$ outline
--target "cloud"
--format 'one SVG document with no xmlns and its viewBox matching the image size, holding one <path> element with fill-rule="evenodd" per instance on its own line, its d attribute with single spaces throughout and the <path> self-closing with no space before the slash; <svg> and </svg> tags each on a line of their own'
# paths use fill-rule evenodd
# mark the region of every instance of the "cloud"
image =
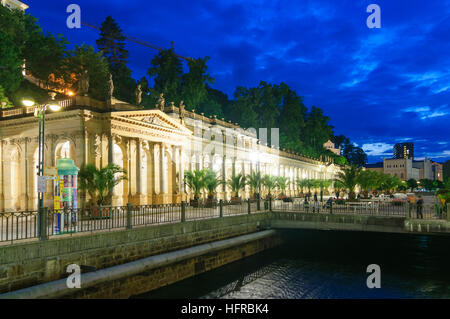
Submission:
<svg viewBox="0 0 450 319">
<path fill-rule="evenodd" d="M 363 144 L 362 149 L 366 152 L 368 156 L 388 156 L 392 155 L 393 145 L 394 144 L 388 144 L 381 142 L 379 143 L 373 143 Z"/>
</svg>

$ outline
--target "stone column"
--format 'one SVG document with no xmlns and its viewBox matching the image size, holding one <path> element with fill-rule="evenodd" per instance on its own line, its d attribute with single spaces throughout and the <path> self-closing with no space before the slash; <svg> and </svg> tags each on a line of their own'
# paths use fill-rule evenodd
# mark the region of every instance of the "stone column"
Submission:
<svg viewBox="0 0 450 319">
<path fill-rule="evenodd" d="M 108 164 L 113 164 L 114 162 L 114 155 L 113 144 L 114 146 L 113 136 L 114 135 L 110 134 L 107 136 L 108 140 Z"/>
<path fill-rule="evenodd" d="M 4 167 L 4 146 L 6 143 L 6 141 L 2 140 L 0 140 L 0 211 L 4 211 L 5 207 L 5 205 L 4 200 L 5 202 L 4 193 Z"/>
</svg>

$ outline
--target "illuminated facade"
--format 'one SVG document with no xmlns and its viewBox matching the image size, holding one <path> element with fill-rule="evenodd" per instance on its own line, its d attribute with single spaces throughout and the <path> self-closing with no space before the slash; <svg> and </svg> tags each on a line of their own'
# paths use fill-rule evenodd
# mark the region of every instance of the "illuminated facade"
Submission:
<svg viewBox="0 0 450 319">
<path fill-rule="evenodd" d="M 56 113 L 47 112 L 45 121 L 46 143 L 45 167 L 54 167 L 58 158 L 71 157 L 78 167 L 90 162 L 101 168 L 110 163 L 115 163 L 128 171 L 128 180 L 122 182 L 114 189 L 112 205 L 177 203 L 190 198 L 190 192 L 184 184 L 183 177 L 186 170 L 210 168 L 226 179 L 235 174 L 248 174 L 255 171 L 267 174 L 289 177 L 290 182 L 286 194 L 294 197 L 299 191 L 294 181 L 298 178 L 333 178 L 340 168 L 332 163 L 323 162 L 283 151 L 260 143 L 254 132 L 245 130 L 236 125 L 214 118 L 207 118 L 199 114 L 183 111 L 181 117 L 179 108 L 166 105 L 164 112 L 159 109 L 143 110 L 131 105 L 119 104 L 111 107 L 108 103 L 97 101 L 85 96 L 79 96 L 61 102 L 62 110 Z M 18 210 L 35 209 L 37 200 L 37 180 L 36 175 L 38 135 L 37 119 L 33 115 L 34 107 L 16 107 L 0 110 L 0 210 Z M 231 199 L 231 190 L 226 186 L 219 186 L 217 193 L 218 199 Z M 52 181 L 48 181 L 44 205 L 52 208 Z M 79 208 L 83 206 L 89 198 L 81 193 L 79 197 Z M 251 196 L 248 187 L 240 195 L 244 198 Z"/>
</svg>

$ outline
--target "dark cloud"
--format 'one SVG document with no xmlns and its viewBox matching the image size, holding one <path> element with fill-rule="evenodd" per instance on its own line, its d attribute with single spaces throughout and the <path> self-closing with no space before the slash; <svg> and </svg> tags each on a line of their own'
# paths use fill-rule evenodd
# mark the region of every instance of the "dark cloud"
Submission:
<svg viewBox="0 0 450 319">
<path fill-rule="evenodd" d="M 350 1 L 229 1 L 143 1 L 133 0 L 97 1 L 77 0 L 81 7 L 83 21 L 99 26 L 107 15 L 112 15 L 120 24 L 124 33 L 147 41 L 161 47 L 169 47 L 174 40 L 176 51 L 182 55 L 196 57 L 210 56 L 209 66 L 212 75 L 216 80 L 214 87 L 232 96 L 235 86 L 257 86 L 260 80 L 277 83 L 284 82 L 298 91 L 308 106 L 315 105 L 324 109 L 337 133 L 347 135 L 359 145 L 371 150 L 369 160 L 374 161 L 389 153 L 389 146 L 404 139 L 415 141 L 418 157 L 431 156 L 439 160 L 450 158 L 450 55 L 450 14 L 450 3 L 443 1 L 377 1 L 381 8 L 382 29 L 370 29 L 366 28 L 366 7 L 373 2 L 368 0 Z M 45 30 L 64 34 L 71 43 L 80 44 L 84 42 L 95 46 L 97 32 L 84 27 L 80 30 L 68 30 L 65 25 L 66 17 L 65 8 L 72 0 L 45 1 L 29 0 L 29 12 L 39 19 Z M 136 79 L 145 75 L 155 51 L 130 43 L 130 66 Z"/>
</svg>

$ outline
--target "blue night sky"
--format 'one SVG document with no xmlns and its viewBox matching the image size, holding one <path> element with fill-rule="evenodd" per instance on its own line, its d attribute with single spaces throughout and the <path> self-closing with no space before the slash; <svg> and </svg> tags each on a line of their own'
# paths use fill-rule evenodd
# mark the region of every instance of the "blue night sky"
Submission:
<svg viewBox="0 0 450 319">
<path fill-rule="evenodd" d="M 361 1 L 249 1 L 220 0 L 210 1 L 176 1 L 110 0 L 106 1 L 66 0 L 51 1 L 25 0 L 30 6 L 28 12 L 37 17 L 44 29 L 53 33 L 61 33 L 73 44 L 87 43 L 95 46 L 98 32 L 89 28 L 71 29 L 66 28 L 66 6 L 72 2 L 80 5 L 83 22 L 99 26 L 109 14 L 118 22 L 124 33 L 160 47 L 170 47 L 170 41 L 174 41 L 176 53 L 184 56 L 197 57 L 210 56 L 209 69 L 215 80 L 214 88 L 224 91 L 231 97 L 236 86 L 257 86 L 260 80 L 275 83 L 285 82 L 303 96 L 305 105 L 321 107 L 330 118 L 336 134 L 344 134 L 368 153 L 370 163 L 392 155 L 392 147 L 396 142 L 414 141 L 416 158 L 429 157 L 440 162 L 450 158 L 450 1 L 383 1 L 379 0 Z M 136 80 L 146 74 L 151 59 L 157 51 L 128 42 L 127 48 L 130 52 L 129 65 Z M 365 25 L 368 14 L 365 7 L 376 2 L 381 8 L 381 29 L 370 29 Z"/>
</svg>

